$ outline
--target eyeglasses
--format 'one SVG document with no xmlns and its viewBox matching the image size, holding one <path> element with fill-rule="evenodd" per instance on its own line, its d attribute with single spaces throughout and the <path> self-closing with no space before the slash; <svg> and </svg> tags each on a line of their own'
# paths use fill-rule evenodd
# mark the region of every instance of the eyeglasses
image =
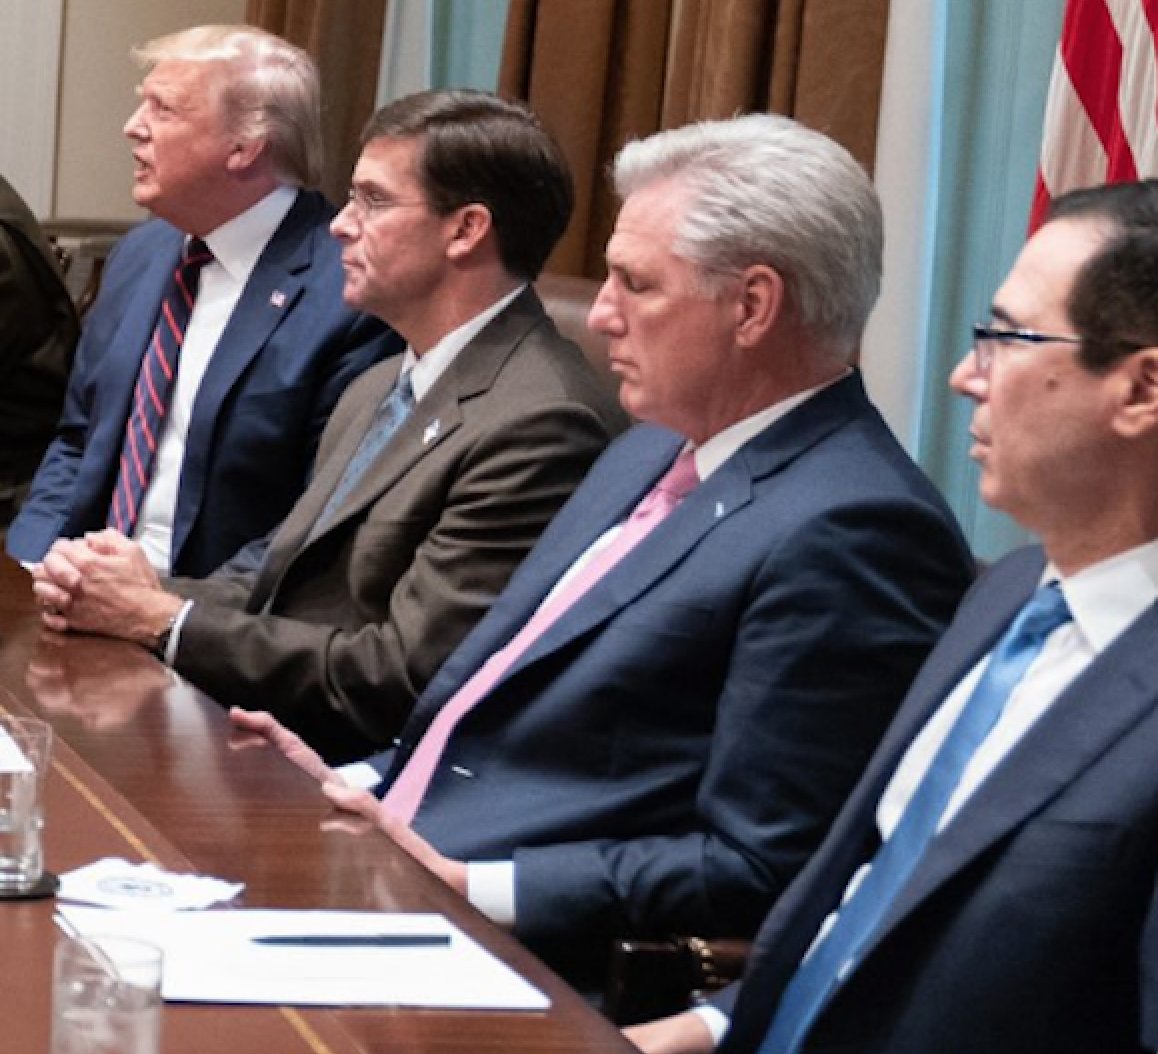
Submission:
<svg viewBox="0 0 1158 1054">
<path fill-rule="evenodd" d="M 973 340 L 973 349 L 976 367 L 979 373 L 987 376 L 991 370 L 997 347 L 1030 346 L 1052 343 L 1059 343 L 1077 346 L 1086 342 L 1081 337 L 1051 335 L 1029 330 L 995 326 L 990 324 L 976 323 L 972 326 Z"/>
<path fill-rule="evenodd" d="M 348 192 L 347 202 L 362 216 L 372 216 L 384 213 L 392 209 L 406 207 L 424 207 L 427 202 L 420 200 L 410 200 L 398 199 L 372 188 L 356 187 L 351 187 Z"/>
</svg>

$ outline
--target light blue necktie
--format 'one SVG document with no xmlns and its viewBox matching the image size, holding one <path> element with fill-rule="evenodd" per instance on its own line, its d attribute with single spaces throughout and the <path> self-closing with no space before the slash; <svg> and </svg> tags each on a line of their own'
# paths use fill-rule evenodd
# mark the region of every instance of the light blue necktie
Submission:
<svg viewBox="0 0 1158 1054">
<path fill-rule="evenodd" d="M 380 405 L 366 433 L 325 506 L 312 533 L 316 535 L 325 527 L 414 408 L 415 402 L 409 370 L 400 376 L 393 389 Z"/>
<path fill-rule="evenodd" d="M 998 645 L 977 684 L 912 797 L 891 837 L 879 849 L 866 876 L 847 903 L 841 907 L 834 925 L 802 963 L 786 987 L 759 1054 L 794 1054 L 799 1051 L 814 1021 L 841 980 L 846 976 L 916 867 L 935 834 L 939 821 L 970 759 L 996 723 L 1010 695 L 1054 630 L 1072 618 L 1057 582 L 1041 587 L 1021 610 Z"/>
</svg>

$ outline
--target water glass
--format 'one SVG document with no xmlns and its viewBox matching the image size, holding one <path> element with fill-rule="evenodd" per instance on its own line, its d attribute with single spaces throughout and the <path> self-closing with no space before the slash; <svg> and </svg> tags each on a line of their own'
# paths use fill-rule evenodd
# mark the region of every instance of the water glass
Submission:
<svg viewBox="0 0 1158 1054">
<path fill-rule="evenodd" d="M 42 720 L 0 714 L 0 896 L 27 893 L 40 881 L 44 869 L 42 843 L 44 785 L 51 753 L 52 727 Z"/>
<path fill-rule="evenodd" d="M 162 949 L 145 941 L 116 936 L 97 935 L 82 937 L 60 937 L 54 959 L 51 1054 L 159 1054 L 162 1017 Z"/>
</svg>

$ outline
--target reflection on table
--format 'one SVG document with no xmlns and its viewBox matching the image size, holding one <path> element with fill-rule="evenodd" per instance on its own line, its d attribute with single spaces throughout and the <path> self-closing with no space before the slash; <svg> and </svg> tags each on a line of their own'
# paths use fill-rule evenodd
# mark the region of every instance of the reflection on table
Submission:
<svg viewBox="0 0 1158 1054">
<path fill-rule="evenodd" d="M 26 572 L 0 556 L 0 710 L 39 715 L 55 725 L 57 739 L 47 793 L 46 857 L 49 868 L 65 872 L 102 857 L 117 856 L 246 883 L 243 904 L 252 907 L 320 907 L 441 912 L 551 997 L 551 1010 L 541 1014 L 376 1010 L 312 1010 L 168 1005 L 165 1010 L 165 1054 L 348 1054 L 431 1052 L 435 1054 L 540 1054 L 622 1054 L 634 1048 L 535 958 L 378 834 L 332 815 L 313 782 L 268 749 L 232 737 L 222 708 L 172 675 L 138 647 L 103 640 L 51 634 L 41 629 Z M 0 902 L 0 947 L 20 950 L 0 957 L 0 1009 L 6 1023 L 2 1049 L 32 1052 L 48 1049 L 51 959 L 56 936 L 50 901 Z"/>
</svg>

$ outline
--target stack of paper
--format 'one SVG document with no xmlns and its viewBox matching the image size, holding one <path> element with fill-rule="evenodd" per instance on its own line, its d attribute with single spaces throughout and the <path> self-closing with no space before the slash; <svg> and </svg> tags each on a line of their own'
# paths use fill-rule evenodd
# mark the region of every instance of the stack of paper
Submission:
<svg viewBox="0 0 1158 1054">
<path fill-rule="evenodd" d="M 334 911 L 224 910 L 166 913 L 107 910 L 61 905 L 57 912 L 63 929 L 80 935 L 113 934 L 150 941 L 161 946 L 164 953 L 163 997 L 169 1001 L 325 1006 L 385 1006 L 542 1011 L 550 1005 L 545 996 L 440 915 Z"/>
</svg>

